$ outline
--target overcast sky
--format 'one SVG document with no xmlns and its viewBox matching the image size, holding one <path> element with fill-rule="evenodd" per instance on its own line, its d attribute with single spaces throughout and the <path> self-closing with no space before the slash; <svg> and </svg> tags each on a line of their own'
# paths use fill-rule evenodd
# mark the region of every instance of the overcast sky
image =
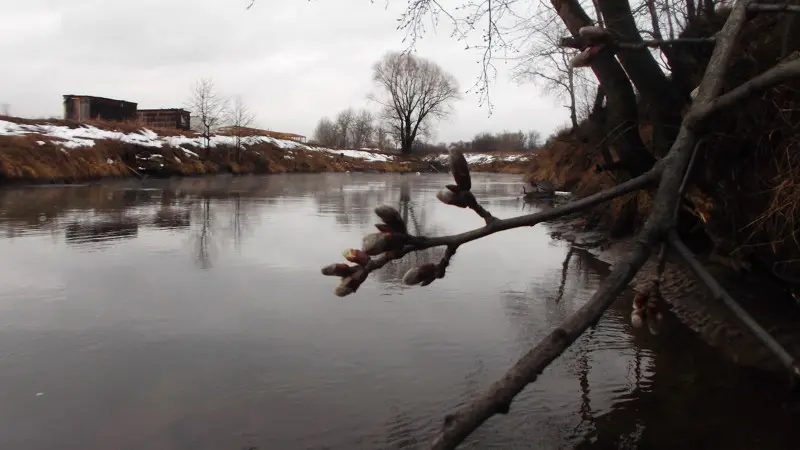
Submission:
<svg viewBox="0 0 800 450">
<path fill-rule="evenodd" d="M 0 0 L 0 56 L 0 104 L 8 104 L 12 115 L 26 117 L 62 116 L 62 94 L 88 94 L 137 102 L 140 108 L 183 107 L 194 82 L 201 77 L 212 77 L 222 94 L 241 94 L 256 114 L 257 125 L 275 130 L 311 135 L 317 120 L 324 115 L 332 116 L 347 106 L 360 107 L 371 105 L 365 98 L 372 89 L 371 65 L 387 51 L 404 49 L 403 32 L 396 30 L 397 20 L 407 2 L 403 0 L 375 0 L 260 0 L 248 11 L 245 0 Z M 456 106 L 456 114 L 437 126 L 436 140 L 449 141 L 470 138 L 479 131 L 537 130 L 546 135 L 568 118 L 559 101 L 544 96 L 531 84 L 518 85 L 510 79 L 510 64 L 498 63 L 499 72 L 491 94 L 495 109 L 490 118 L 487 109 L 478 105 L 478 94 L 467 93 Z M 450 36 L 446 25 L 436 34 L 429 32 L 417 46 L 418 55 L 434 60 L 457 78 L 463 91 L 471 87 L 479 73 L 478 55 Z"/>
</svg>

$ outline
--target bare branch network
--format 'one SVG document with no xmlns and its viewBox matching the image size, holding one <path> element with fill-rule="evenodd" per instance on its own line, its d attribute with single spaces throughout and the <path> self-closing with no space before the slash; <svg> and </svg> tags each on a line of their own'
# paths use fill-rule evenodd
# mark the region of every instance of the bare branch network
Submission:
<svg viewBox="0 0 800 450">
<path fill-rule="evenodd" d="M 634 249 L 620 261 L 594 294 L 583 306 L 527 353 L 498 380 L 471 402 L 446 417 L 443 426 L 429 446 L 433 449 L 453 449 L 493 415 L 508 413 L 513 399 L 587 329 L 597 323 L 606 309 L 616 300 L 648 259 L 654 246 L 661 244 L 658 268 L 647 291 L 639 293 L 634 300 L 634 323 L 650 310 L 649 305 L 660 297 L 659 287 L 667 245 L 688 263 L 700 280 L 709 286 L 715 297 L 730 307 L 745 327 L 764 343 L 783 364 L 793 380 L 800 376 L 800 367 L 791 355 L 736 303 L 697 261 L 675 231 L 676 214 L 698 144 L 702 126 L 716 111 L 733 106 L 755 94 L 792 78 L 800 76 L 800 54 L 795 53 L 778 65 L 725 94 L 720 95 L 724 78 L 738 35 L 750 12 L 794 11 L 799 8 L 758 4 L 748 0 L 737 2 L 721 31 L 714 38 L 714 51 L 693 102 L 667 155 L 645 173 L 612 188 L 549 210 L 506 219 L 498 219 L 481 206 L 471 191 L 471 181 L 468 164 L 460 151 L 450 151 L 450 166 L 455 182 L 439 192 L 436 197 L 445 204 L 474 210 L 485 221 L 482 227 L 451 236 L 433 237 L 411 235 L 397 210 L 387 205 L 376 207 L 375 212 L 382 222 L 375 225 L 379 232 L 364 236 L 361 249 L 347 249 L 343 256 L 352 264 L 336 263 L 321 269 L 324 275 L 341 277 L 341 281 L 334 291 L 340 296 L 354 294 L 372 272 L 409 253 L 441 245 L 448 249 L 439 263 L 429 263 L 410 269 L 403 277 L 404 284 L 425 286 L 444 277 L 454 255 L 461 245 L 509 229 L 535 225 L 579 212 L 622 195 L 642 189 L 656 188 L 652 211 L 636 239 Z M 605 45 L 621 47 L 605 29 L 598 27 L 584 27 L 574 43 L 586 44 L 575 66 L 589 65 L 594 48 Z M 682 40 L 663 40 L 658 45 L 672 45 Z"/>
</svg>

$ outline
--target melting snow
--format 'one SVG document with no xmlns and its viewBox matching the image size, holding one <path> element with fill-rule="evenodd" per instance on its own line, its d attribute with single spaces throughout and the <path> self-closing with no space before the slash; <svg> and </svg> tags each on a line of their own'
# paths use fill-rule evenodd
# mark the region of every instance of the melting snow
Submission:
<svg viewBox="0 0 800 450">
<path fill-rule="evenodd" d="M 184 147 L 203 148 L 206 140 L 200 136 L 160 136 L 152 130 L 144 129 L 134 133 L 104 130 L 91 126 L 81 126 L 73 129 L 66 126 L 47 124 L 21 124 L 0 120 L 0 136 L 13 136 L 29 134 L 37 134 L 51 139 L 55 144 L 59 145 L 62 152 L 67 153 L 65 148 L 93 147 L 96 140 L 114 140 L 147 147 L 158 148 L 167 147 L 180 148 L 187 157 L 198 157 L 200 155 Z M 245 146 L 267 143 L 286 150 L 287 154 L 297 150 L 324 152 L 332 156 L 344 156 L 374 162 L 386 162 L 394 160 L 395 156 L 377 153 L 373 149 L 365 148 L 358 150 L 341 150 L 310 146 L 296 141 L 278 139 L 266 136 L 247 136 L 240 139 Z M 482 153 L 465 153 L 468 164 L 483 164 L 499 161 L 511 162 L 527 159 L 530 155 L 498 155 Z M 212 148 L 221 145 L 232 146 L 236 144 L 236 137 L 215 135 L 210 138 L 209 144 Z M 446 163 L 450 157 L 446 154 L 428 156 L 424 159 Z M 159 159 L 162 155 L 152 155 L 151 159 Z M 46 141 L 36 141 L 40 145 L 44 145 Z"/>
<path fill-rule="evenodd" d="M 521 161 L 529 158 L 530 154 L 506 155 L 501 155 L 489 153 L 464 153 L 465 158 L 469 165 L 480 164 L 486 164 L 498 161 L 509 162 Z M 440 154 L 427 157 L 426 159 L 443 163 L 449 163 L 449 154 Z"/>
</svg>

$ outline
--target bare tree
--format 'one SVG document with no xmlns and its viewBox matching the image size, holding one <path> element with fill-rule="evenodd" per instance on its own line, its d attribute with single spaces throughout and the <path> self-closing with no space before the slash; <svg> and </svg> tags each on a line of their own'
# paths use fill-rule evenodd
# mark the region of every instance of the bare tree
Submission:
<svg viewBox="0 0 800 450">
<path fill-rule="evenodd" d="M 187 107 L 200 123 L 201 130 L 200 130 L 205 141 L 206 157 L 210 155 L 210 149 L 211 135 L 218 127 L 222 125 L 227 109 L 228 100 L 218 94 L 212 80 L 207 78 L 202 78 L 196 83 L 190 98 L 187 103 Z"/>
<path fill-rule="evenodd" d="M 320 119 L 314 131 L 314 139 L 317 143 L 326 147 L 334 147 L 338 144 L 339 138 L 339 131 L 336 124 L 330 119 L 326 117 Z"/>
<path fill-rule="evenodd" d="M 362 109 L 354 119 L 351 131 L 351 143 L 354 148 L 362 148 L 371 143 L 374 129 L 374 118 L 372 112 L 366 109 Z"/>
<path fill-rule="evenodd" d="M 242 144 L 242 140 L 246 133 L 246 128 L 250 126 L 255 119 L 249 108 L 240 95 L 237 95 L 234 99 L 233 105 L 228 112 L 228 123 L 231 127 L 231 133 L 234 138 L 234 142 L 236 154 L 235 155 L 237 163 L 240 159 Z"/>
<path fill-rule="evenodd" d="M 374 134 L 375 140 L 374 142 L 376 147 L 381 150 L 385 150 L 391 146 L 392 146 L 391 140 L 388 132 L 383 124 L 381 124 L 377 126 L 376 125 Z"/>
<path fill-rule="evenodd" d="M 414 141 L 431 121 L 449 116 L 451 103 L 460 98 L 458 84 L 454 77 L 433 62 L 409 54 L 390 52 L 373 66 L 373 80 L 383 92 L 369 97 L 382 106 L 382 113 L 393 133 L 398 136 L 402 152 L 407 154 L 411 152 Z"/>
<path fill-rule="evenodd" d="M 541 133 L 535 130 L 530 130 L 527 134 L 527 149 L 535 149 L 540 147 L 542 143 Z"/>
<path fill-rule="evenodd" d="M 586 111 L 586 107 L 596 82 L 595 78 L 587 76 L 586 72 L 577 70 L 570 63 L 571 59 L 577 54 L 575 50 L 565 48 L 559 45 L 560 37 L 568 33 L 553 9 L 545 9 L 540 12 L 539 20 L 528 24 L 530 35 L 524 55 L 517 63 L 513 70 L 513 76 L 519 82 L 532 82 L 546 92 L 559 99 L 568 101 L 566 107 L 570 114 L 570 122 L 573 129 L 578 127 L 579 121 L 586 117 L 581 117 L 581 113 Z"/>
<path fill-rule="evenodd" d="M 351 138 L 352 128 L 356 119 L 356 114 L 352 108 L 347 108 L 338 114 L 335 121 L 339 137 L 337 144 L 340 148 L 348 148 L 351 143 Z"/>
</svg>

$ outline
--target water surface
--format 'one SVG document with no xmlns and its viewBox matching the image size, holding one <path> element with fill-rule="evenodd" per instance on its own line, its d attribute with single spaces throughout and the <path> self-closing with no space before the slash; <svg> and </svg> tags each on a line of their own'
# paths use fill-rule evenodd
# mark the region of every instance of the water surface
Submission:
<svg viewBox="0 0 800 450">
<path fill-rule="evenodd" d="M 355 295 L 339 299 L 332 293 L 338 279 L 320 276 L 319 267 L 341 260 L 342 249 L 358 245 L 377 220 L 371 209 L 384 202 L 399 208 L 414 233 L 434 235 L 464 231 L 482 225 L 476 214 L 438 203 L 434 193 L 450 179 L 444 175 L 325 174 L 108 183 L 82 186 L 5 188 L 0 193 L 0 449 L 289 449 L 422 448 L 445 415 L 487 387 L 526 351 L 585 301 L 609 269 L 587 253 L 551 239 L 545 226 L 507 231 L 460 248 L 445 278 L 423 288 L 402 286 L 399 279 L 410 267 L 442 257 L 441 248 L 410 255 L 372 275 Z M 577 448 L 796 448 L 798 415 L 781 407 L 779 391 L 720 360 L 681 328 L 669 324 L 656 337 L 628 325 L 630 299 L 621 299 L 592 331 L 581 338 L 516 400 L 509 415 L 492 418 L 463 448 L 532 449 Z M 476 175 L 474 192 L 498 218 L 530 211 L 518 198 L 521 188 L 518 176 Z"/>
</svg>

